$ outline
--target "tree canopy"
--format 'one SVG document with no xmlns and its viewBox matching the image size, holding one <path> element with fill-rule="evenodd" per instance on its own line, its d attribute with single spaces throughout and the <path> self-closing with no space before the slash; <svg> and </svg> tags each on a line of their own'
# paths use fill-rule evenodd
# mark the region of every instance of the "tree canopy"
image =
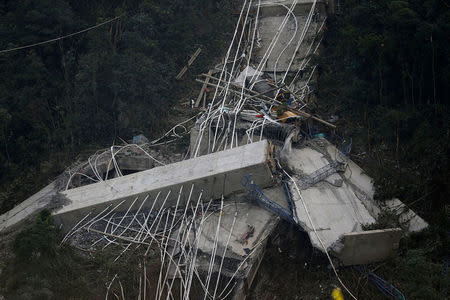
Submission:
<svg viewBox="0 0 450 300">
<path fill-rule="evenodd" d="M 117 20 L 84 33 L 51 43 L 25 49 L 0 54 L 0 152 L 0 213 L 7 210 L 44 184 L 47 178 L 61 171 L 65 163 L 70 162 L 78 151 L 90 145 L 109 145 L 117 135 L 128 139 L 133 133 L 142 132 L 150 136 L 161 131 L 170 112 L 169 108 L 176 102 L 176 85 L 172 79 L 198 46 L 204 46 L 202 55 L 206 61 L 213 59 L 221 49 L 221 44 L 216 42 L 223 38 L 225 31 L 233 21 L 229 14 L 232 2 L 219 0 L 202 0 L 194 1 L 172 0 L 166 1 L 144 0 L 118 1 L 29 0 L 25 1 L 3 1 L 0 5 L 0 49 L 7 49 L 35 43 L 72 33 L 106 21 L 118 16 Z"/>
<path fill-rule="evenodd" d="M 450 47 L 450 8 L 444 0 L 388 0 L 374 1 L 366 0 L 352 1 L 343 1 L 336 16 L 330 17 L 324 41 L 325 50 L 319 59 L 318 93 L 320 110 L 330 109 L 334 113 L 342 116 L 340 127 L 343 134 L 354 139 L 355 152 L 368 153 L 371 163 L 363 167 L 367 170 L 373 169 L 370 175 L 375 177 L 380 198 L 398 197 L 407 202 L 414 202 L 419 211 L 429 216 L 439 214 L 448 202 L 449 185 L 450 121 L 449 105 L 450 93 Z M 423 200 L 416 203 L 417 198 Z"/>
</svg>

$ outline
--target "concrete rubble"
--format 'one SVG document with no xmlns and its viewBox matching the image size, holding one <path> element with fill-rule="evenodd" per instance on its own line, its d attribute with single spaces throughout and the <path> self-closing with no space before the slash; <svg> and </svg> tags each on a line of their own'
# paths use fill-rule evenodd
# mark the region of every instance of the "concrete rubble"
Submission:
<svg viewBox="0 0 450 300">
<path fill-rule="evenodd" d="M 374 200 L 375 191 L 372 179 L 358 166 L 326 139 L 312 134 L 311 127 L 325 133 L 327 127 L 335 126 L 306 111 L 314 86 L 314 67 L 310 62 L 311 55 L 317 54 L 324 22 L 333 5 L 332 1 L 263 1 L 248 8 L 253 20 L 244 23 L 244 7 L 240 17 L 249 41 L 254 41 L 253 53 L 248 42 L 238 66 L 223 63 L 208 73 L 202 89 L 207 86 L 216 90 L 213 98 L 189 131 L 191 144 L 185 153 L 175 155 L 151 149 L 152 143 L 164 143 L 163 137 L 150 143 L 141 136 L 138 143 L 111 147 L 68 169 L 66 173 L 45 188 L 0 217 L 0 231 L 11 230 L 44 208 L 49 208 L 65 234 L 63 241 L 75 244 L 80 248 L 91 251 L 112 245 L 126 244 L 117 259 L 133 245 L 147 246 L 146 256 L 159 252 L 162 260 L 160 279 L 167 282 L 169 296 L 174 280 L 181 280 L 184 294 L 189 296 L 192 280 L 198 279 L 203 293 L 225 298 L 230 295 L 235 299 L 244 299 L 263 257 L 266 242 L 280 220 L 287 220 L 309 235 L 312 246 L 333 256 L 343 265 L 365 264 L 382 260 L 394 255 L 400 239 L 405 232 L 397 228 L 364 231 L 365 226 L 375 224 L 379 214 L 388 209 L 398 215 L 407 233 L 419 231 L 428 227 L 427 223 L 396 198 L 380 204 Z M 159 286 L 155 298 L 161 297 L 166 285 Z M 288 75 L 293 78 L 291 82 L 284 82 Z M 233 61 L 228 53 L 225 61 Z"/>
<path fill-rule="evenodd" d="M 343 234 L 338 242 L 334 246 L 334 253 L 344 266 L 355 265 L 363 265 L 384 260 L 388 257 L 394 256 L 399 246 L 399 242 L 403 234 L 401 228 L 391 228 L 393 229 L 376 230 L 353 232 Z"/>
</svg>

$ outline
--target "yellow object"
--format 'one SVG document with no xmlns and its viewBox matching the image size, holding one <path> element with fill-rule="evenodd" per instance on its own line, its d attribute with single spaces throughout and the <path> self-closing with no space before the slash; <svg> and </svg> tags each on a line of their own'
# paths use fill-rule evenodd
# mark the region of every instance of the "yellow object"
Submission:
<svg viewBox="0 0 450 300">
<path fill-rule="evenodd" d="M 290 111 L 287 111 L 283 112 L 279 117 L 278 115 L 278 119 L 280 119 L 280 121 L 284 123 L 288 118 L 297 117 L 298 115 Z"/>
<path fill-rule="evenodd" d="M 340 288 L 337 288 L 333 289 L 333 290 L 331 295 L 333 300 L 344 300 L 344 297 Z"/>
</svg>

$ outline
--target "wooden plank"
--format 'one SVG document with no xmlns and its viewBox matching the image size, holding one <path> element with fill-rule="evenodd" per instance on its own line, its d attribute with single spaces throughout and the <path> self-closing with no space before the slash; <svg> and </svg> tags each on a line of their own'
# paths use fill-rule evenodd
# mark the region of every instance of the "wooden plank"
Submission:
<svg viewBox="0 0 450 300">
<path fill-rule="evenodd" d="M 303 104 L 305 104 L 305 102 L 301 100 L 301 98 L 295 93 L 294 93 L 287 85 L 283 87 L 291 94 L 300 102 Z"/>
<path fill-rule="evenodd" d="M 188 69 L 187 66 L 184 66 L 183 68 L 175 78 L 175 79 L 180 80 L 181 78 L 187 70 Z"/>
<path fill-rule="evenodd" d="M 286 85 L 284 84 L 283 84 L 279 87 L 277 87 L 273 88 L 261 93 L 248 97 L 247 100 L 255 98 L 262 96 L 266 94 L 274 91 L 280 89 Z"/>
<path fill-rule="evenodd" d="M 207 96 L 205 92 L 203 95 L 203 103 L 202 108 L 206 108 L 206 100 Z"/>
<path fill-rule="evenodd" d="M 208 83 L 209 83 L 210 77 L 207 77 L 205 81 L 206 81 L 203 85 L 196 101 L 194 107 L 198 107 L 202 98 L 203 95 Z M 213 71 L 212 69 L 208 71 L 208 76 L 212 76 L 211 75 Z"/>
<path fill-rule="evenodd" d="M 192 56 L 188 61 L 187 65 L 181 70 L 175 78 L 176 79 L 178 80 L 181 79 L 181 78 L 187 70 L 188 68 L 195 60 L 200 53 L 201 52 L 201 48 L 198 48 Z"/>
<path fill-rule="evenodd" d="M 190 66 L 195 60 L 200 53 L 201 52 L 201 48 L 198 48 L 194 54 L 193 55 L 188 62 L 188 66 Z"/>
</svg>

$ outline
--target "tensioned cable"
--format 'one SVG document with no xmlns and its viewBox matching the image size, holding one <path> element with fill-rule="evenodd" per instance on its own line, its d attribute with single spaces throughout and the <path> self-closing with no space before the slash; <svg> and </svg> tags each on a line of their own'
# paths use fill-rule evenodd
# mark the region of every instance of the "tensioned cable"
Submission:
<svg viewBox="0 0 450 300">
<path fill-rule="evenodd" d="M 69 34 L 52 39 L 24 46 L 9 49 L 1 50 L 0 53 L 1 54 L 14 51 L 20 50 L 37 46 L 50 43 L 70 37 L 89 31 L 112 22 L 120 18 L 122 16 L 118 16 L 114 18 L 98 24 L 80 31 Z"/>
</svg>

